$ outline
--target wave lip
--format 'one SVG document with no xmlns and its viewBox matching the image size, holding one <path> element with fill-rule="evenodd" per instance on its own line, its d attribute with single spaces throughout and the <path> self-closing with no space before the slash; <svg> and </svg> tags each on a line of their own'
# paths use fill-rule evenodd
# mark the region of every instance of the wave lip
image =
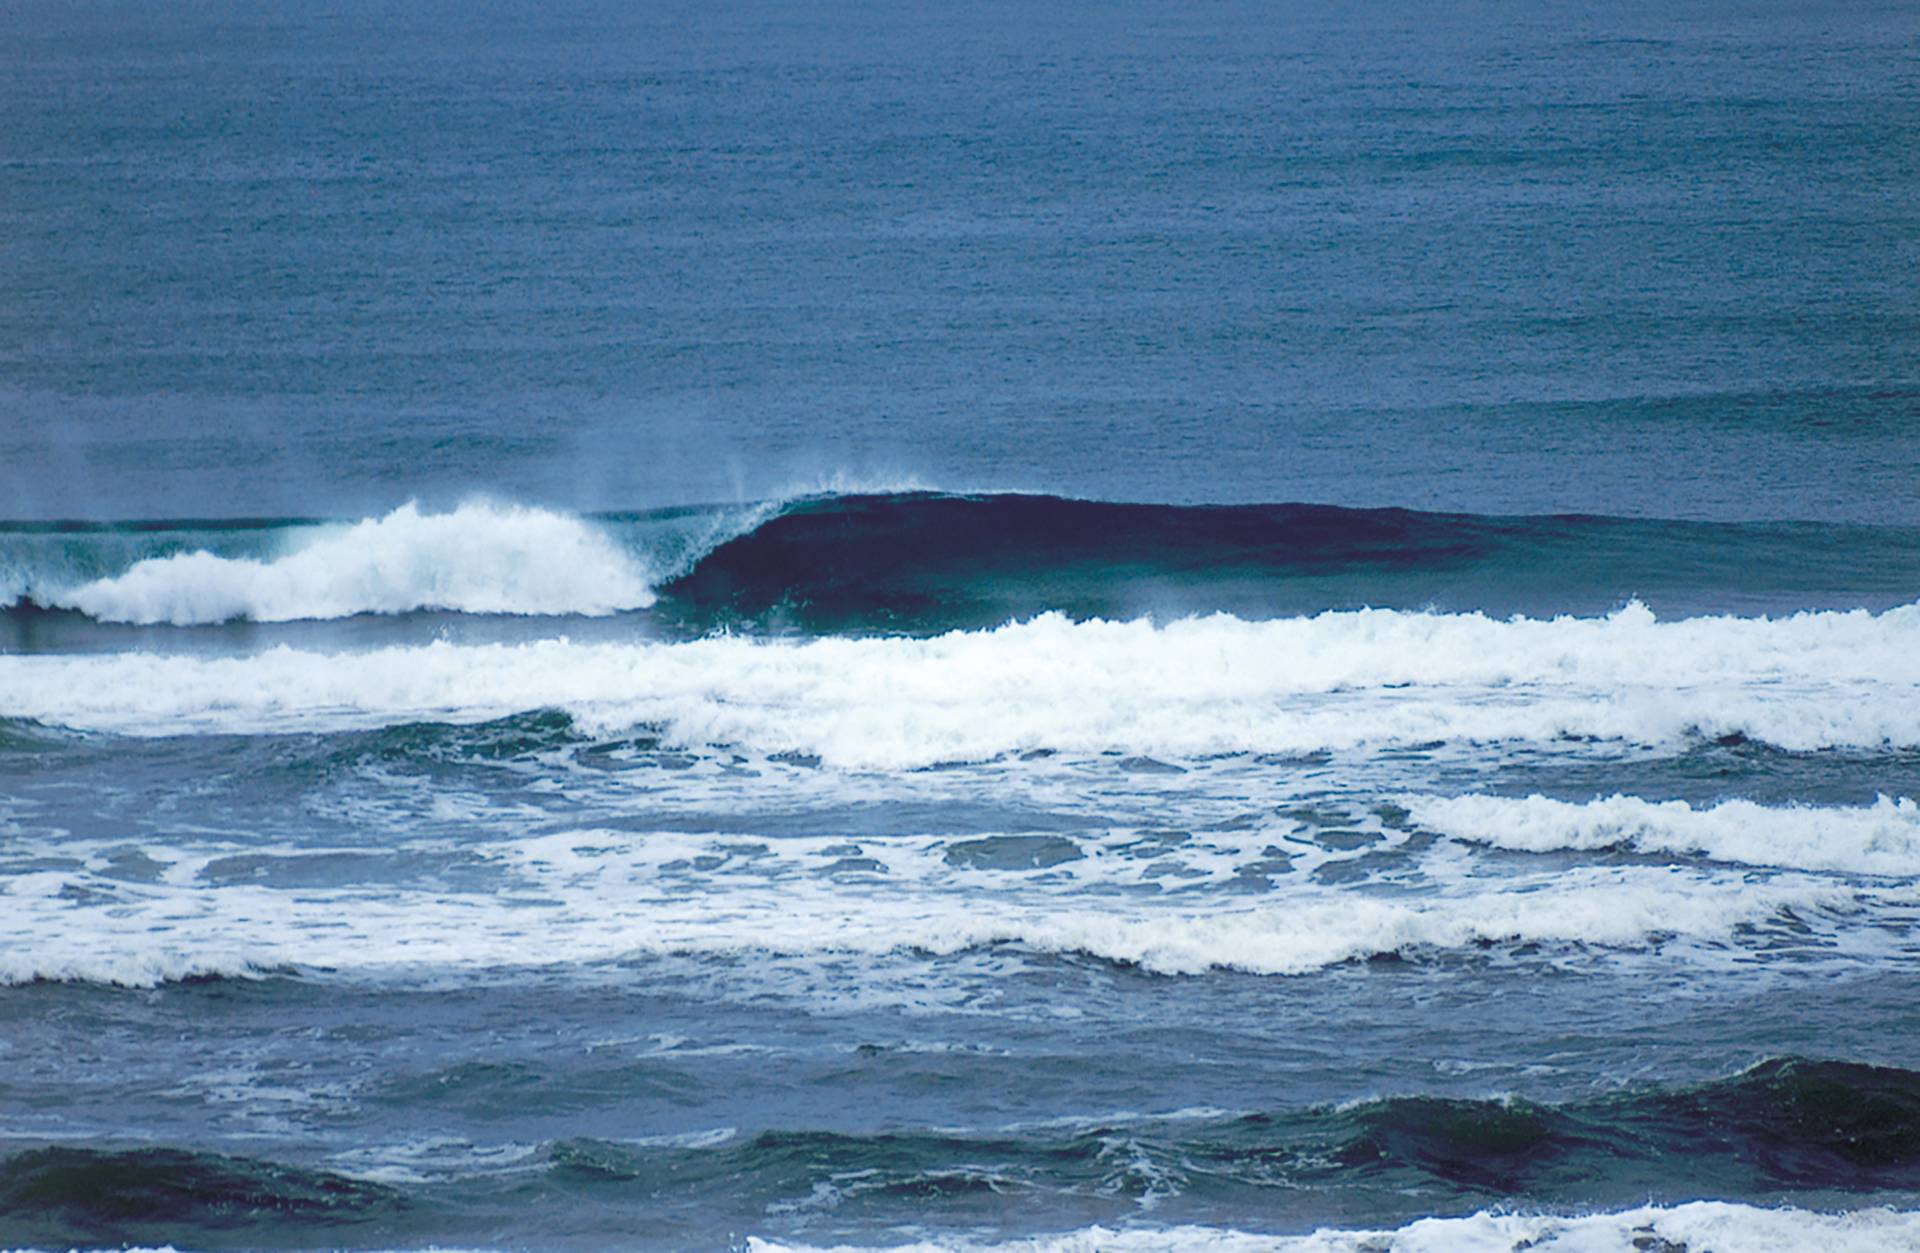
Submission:
<svg viewBox="0 0 1920 1253">
<path fill-rule="evenodd" d="M 186 626 L 235 621 L 279 622 L 438 610 L 468 613 L 601 615 L 650 606 L 656 601 L 650 570 L 603 531 L 576 517 L 530 507 L 471 502 L 445 513 L 424 513 L 414 502 L 350 526 L 322 528 L 305 544 L 273 559 L 221 556 L 204 550 L 143 559 L 117 575 L 44 596 L 46 607 L 72 609 L 104 622 Z"/>
<path fill-rule="evenodd" d="M 1449 837 L 1517 851 L 1593 851 L 1622 847 L 1640 852 L 1706 856 L 1714 860 L 1762 866 L 1900 876 L 1920 875 L 1920 804 L 1909 798 L 1879 797 L 1873 805 L 1859 807 L 1765 806 L 1738 799 L 1699 809 L 1682 800 L 1660 802 L 1619 794 L 1578 804 L 1535 795 L 1524 798 L 1485 796 L 1408 796 L 1400 799 L 1418 825 Z"/>
</svg>

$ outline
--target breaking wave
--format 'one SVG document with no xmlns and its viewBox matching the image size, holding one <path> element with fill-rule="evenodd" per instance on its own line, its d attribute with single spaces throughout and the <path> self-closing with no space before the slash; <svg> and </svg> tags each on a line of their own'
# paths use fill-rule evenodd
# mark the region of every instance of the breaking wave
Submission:
<svg viewBox="0 0 1920 1253">
<path fill-rule="evenodd" d="M 1620 794 L 1577 804 L 1536 795 L 1520 798 L 1470 795 L 1455 797 L 1417 796 L 1403 799 L 1414 821 L 1441 834 L 1503 848 L 1536 852 L 1622 848 L 1645 853 L 1677 853 L 1751 865 L 1903 876 L 1920 875 L 1920 805 L 1908 798 L 1879 797 L 1873 805 L 1860 807 L 1764 806 L 1737 799 L 1698 809 L 1682 800 L 1658 802 Z"/>
<path fill-rule="evenodd" d="M 491 614 L 604 614 L 654 603 L 650 571 L 605 534 L 577 518 L 539 509 L 475 503 L 444 513 L 425 513 L 413 504 L 350 526 L 317 528 L 303 544 L 273 558 L 228 557 L 201 550 L 140 559 L 123 573 L 46 595 L 46 607 L 73 609 L 105 622 L 188 625 L 243 619 L 270 622 L 435 610 Z"/>
<path fill-rule="evenodd" d="M 585 516 L 476 501 L 439 514 L 410 505 L 353 524 L 306 519 L 0 525 L 0 600 L 80 613 L 100 622 L 179 625 L 307 620 L 426 611 L 539 616 L 599 615 L 654 606 L 695 632 L 733 623 L 775 623 L 815 632 L 935 630 L 987 626 L 1053 609 L 1081 618 L 1222 611 L 1261 617 L 1366 605 L 1489 609 L 1501 613 L 1599 612 L 1637 594 L 1673 609 L 1891 606 L 1909 600 L 1920 581 L 1920 536 L 1896 529 L 1785 523 L 1717 524 L 1574 516 L 1502 517 L 1302 504 L 1188 505 L 1130 504 L 1011 494 L 903 493 L 810 495 L 758 503 Z"/>
<path fill-rule="evenodd" d="M 276 647 L 250 656 L 207 658 L 139 653 L 0 657 L 0 715 L 83 729 L 170 735 L 184 730 L 274 732 L 426 721 L 474 721 L 547 708 L 564 710 L 590 734 L 649 726 L 676 743 L 811 754 L 836 767 L 902 769 L 1037 750 L 1140 753 L 1168 757 L 1454 743 L 1603 741 L 1668 747 L 1704 737 L 1742 736 L 1792 750 L 1920 745 L 1920 609 L 1664 621 L 1634 604 L 1605 617 L 1540 620 L 1374 610 L 1254 623 L 1222 615 L 1170 622 L 1075 622 L 1056 614 L 996 629 L 919 638 L 772 640 L 722 636 L 681 643 L 434 644 L 335 654 Z"/>
</svg>

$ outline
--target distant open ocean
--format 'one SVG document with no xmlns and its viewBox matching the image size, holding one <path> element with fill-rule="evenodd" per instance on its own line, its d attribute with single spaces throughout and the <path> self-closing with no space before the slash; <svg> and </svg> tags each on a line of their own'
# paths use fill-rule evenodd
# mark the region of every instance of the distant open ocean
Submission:
<svg viewBox="0 0 1920 1253">
<path fill-rule="evenodd" d="M 0 1249 L 912 1249 L 1683 1253 L 1920 1249 L 1920 11 L 1910 4 L 1011 4 L 20 3 L 0 7 Z"/>
</svg>

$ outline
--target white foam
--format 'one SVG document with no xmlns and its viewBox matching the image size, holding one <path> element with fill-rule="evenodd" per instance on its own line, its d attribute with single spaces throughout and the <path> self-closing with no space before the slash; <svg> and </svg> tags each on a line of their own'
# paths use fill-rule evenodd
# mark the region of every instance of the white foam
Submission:
<svg viewBox="0 0 1920 1253">
<path fill-rule="evenodd" d="M 431 610 L 505 614 L 603 614 L 651 605 L 655 598 L 649 569 L 602 531 L 576 517 L 531 507 L 472 502 L 445 513 L 426 513 L 410 502 L 379 518 L 305 532 L 301 546 L 272 560 L 226 557 L 199 551 L 143 560 L 116 576 L 43 596 L 55 607 L 75 609 L 101 621 L 185 625 L 245 619 L 272 622 Z"/>
<path fill-rule="evenodd" d="M 1373 954 L 1471 950 L 1495 943 L 1650 951 L 1721 965 L 1739 960 L 1750 935 L 1788 912 L 1818 933 L 1823 958 L 1884 957 L 1885 937 L 1868 925 L 1879 910 L 1915 904 L 1914 891 L 1887 887 L 1871 894 L 1805 876 L 1783 875 L 1756 883 L 1748 873 L 1635 867 L 1586 868 L 1533 877 L 1463 878 L 1389 895 L 1302 882 L 1258 897 L 1130 896 L 1045 882 L 984 895 L 963 875 L 950 884 L 876 876 L 854 883 L 824 872 L 752 879 L 719 867 L 703 880 L 652 866 L 643 836 L 578 832 L 508 844 L 494 853 L 507 875 L 489 891 L 466 893 L 364 887 L 276 889 L 256 883 L 132 884 L 103 879 L 83 869 L 44 870 L 10 877 L 0 898 L 0 983 L 45 978 L 145 985 L 202 973 L 248 974 L 289 965 L 401 978 L 586 964 L 659 955 L 875 956 L 903 953 L 944 956 L 1004 943 L 1039 952 L 1086 954 L 1173 976 L 1223 968 L 1270 975 L 1300 974 Z"/>
<path fill-rule="evenodd" d="M 1460 839 L 1521 851 L 1592 850 L 1622 846 L 1649 853 L 1677 853 L 1755 865 L 1907 876 L 1920 874 L 1920 805 L 1911 799 L 1880 797 L 1873 805 L 1860 807 L 1764 806 L 1738 799 L 1698 809 L 1684 801 L 1655 802 L 1621 794 L 1577 804 L 1534 795 L 1523 799 L 1471 795 L 1455 797 L 1411 796 L 1402 801 L 1420 826 Z"/>
<path fill-rule="evenodd" d="M 1572 1217 L 1483 1212 L 1464 1218 L 1425 1218 L 1395 1230 L 1322 1230 L 1304 1236 L 1274 1236 L 1200 1226 L 1109 1228 L 1095 1226 L 1063 1234 L 994 1241 L 946 1240 L 891 1246 L 896 1253 L 953 1253 L 976 1250 L 998 1253 L 1145 1253 L 1167 1249 L 1212 1253 L 1509 1253 L 1524 1248 L 1533 1253 L 1632 1253 L 1660 1241 L 1705 1253 L 1799 1253 L 1813 1248 L 1829 1253 L 1904 1253 L 1920 1246 L 1920 1211 L 1873 1208 L 1833 1214 L 1790 1208 L 1771 1209 L 1729 1202 L 1701 1201 L 1669 1207 L 1645 1207 L 1615 1213 Z M 755 1253 L 828 1253 L 825 1248 L 750 1238 L 747 1247 Z"/>
<path fill-rule="evenodd" d="M 776 641 L 721 637 L 684 643 L 431 645 L 339 654 L 277 648 L 247 657 L 214 659 L 144 654 L 0 657 L 0 713 L 75 727 L 155 735 L 195 729 L 265 732 L 368 725 L 420 719 L 476 720 L 544 707 L 567 708 L 591 731 L 655 725 L 680 744 L 813 753 L 832 766 L 896 769 L 1038 749 L 1183 757 L 1239 752 L 1294 752 L 1430 742 L 1565 742 L 1569 736 L 1665 747 L 1693 735 L 1745 734 L 1790 749 L 1920 745 L 1920 606 L 1882 612 L 1808 613 L 1778 620 L 1719 617 L 1662 622 L 1635 604 L 1603 618 L 1537 620 L 1371 610 L 1254 623 L 1223 615 L 1169 622 L 1074 622 L 1053 614 L 1001 628 L 922 639 L 883 638 Z"/>
</svg>

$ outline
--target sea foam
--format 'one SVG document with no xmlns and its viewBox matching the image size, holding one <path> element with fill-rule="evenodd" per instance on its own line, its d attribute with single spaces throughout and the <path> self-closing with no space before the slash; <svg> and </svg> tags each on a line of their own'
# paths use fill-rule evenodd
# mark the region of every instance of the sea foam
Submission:
<svg viewBox="0 0 1920 1253">
<path fill-rule="evenodd" d="M 1751 883 L 1746 875 L 1636 867 L 1592 868 L 1540 879 L 1460 880 L 1422 894 L 1378 895 L 1310 884 L 1256 898 L 1201 903 L 1185 896 L 1129 899 L 1071 890 L 1015 890 L 993 895 L 882 881 L 859 883 L 795 876 L 757 885 L 726 875 L 700 886 L 677 874 L 647 875 L 606 836 L 577 832 L 497 855 L 514 876 L 484 894 L 364 887 L 277 889 L 254 883 L 200 883 L 188 862 L 169 869 L 161 884 L 129 885 L 88 871 L 48 869 L 10 877 L 0 915 L 0 984 L 51 978 L 141 986 L 200 975 L 301 968 L 411 979 L 490 970 L 574 967 L 649 956 L 946 956 L 1008 944 L 1039 953 L 1085 955 L 1169 976 L 1225 970 L 1296 976 L 1365 957 L 1470 952 L 1507 944 L 1631 952 L 1654 949 L 1722 966 L 1788 914 L 1834 939 L 1826 957 L 1851 961 L 1882 942 L 1860 931 L 1879 908 L 1913 906 L 1911 890 L 1861 891 L 1798 875 Z"/>
<path fill-rule="evenodd" d="M 436 610 L 471 613 L 600 615 L 654 604 L 652 572 L 602 531 L 578 517 L 530 507 L 473 502 L 444 513 L 425 513 L 414 503 L 352 525 L 313 528 L 299 546 L 273 559 L 229 558 L 201 550 L 140 560 L 122 573 L 60 592 L 39 594 L 50 607 L 74 609 L 101 621 L 177 625 L 208 624 L 240 619 L 271 622 Z"/>
<path fill-rule="evenodd" d="M 562 639 L 511 645 L 435 644 L 337 653 L 279 649 L 216 659 L 148 654 L 0 657 L 0 714 L 78 728 L 166 735 L 184 730 L 272 732 L 434 721 L 472 721 L 543 708 L 565 709 L 586 732 L 612 734 L 642 725 L 678 743 L 813 754 L 834 767 L 900 769 L 1042 749 L 1074 753 L 1122 752 L 1174 757 L 1424 744 L 1601 741 L 1668 746 L 1699 736 L 1745 735 L 1789 750 L 1920 745 L 1920 606 L 1882 612 L 1808 613 L 1780 619 L 1715 617 L 1663 622 L 1636 604 L 1605 617 L 1499 620 L 1480 615 L 1366 610 L 1254 623 L 1223 615 L 1170 622 L 1076 622 L 1051 614 L 1005 627 L 929 638 L 832 638 L 803 641 L 716 637 L 681 643 L 576 644 Z"/>
<path fill-rule="evenodd" d="M 1619 794 L 1578 804 L 1535 795 L 1523 798 L 1469 795 L 1456 797 L 1410 796 L 1402 801 L 1418 825 L 1455 838 L 1523 851 L 1589 850 L 1622 847 L 1645 853 L 1678 853 L 1752 865 L 1904 876 L 1920 874 L 1920 805 L 1911 799 L 1880 797 L 1873 805 L 1860 807 L 1764 806 L 1738 799 L 1700 808 L 1678 800 L 1659 802 Z"/>
</svg>

